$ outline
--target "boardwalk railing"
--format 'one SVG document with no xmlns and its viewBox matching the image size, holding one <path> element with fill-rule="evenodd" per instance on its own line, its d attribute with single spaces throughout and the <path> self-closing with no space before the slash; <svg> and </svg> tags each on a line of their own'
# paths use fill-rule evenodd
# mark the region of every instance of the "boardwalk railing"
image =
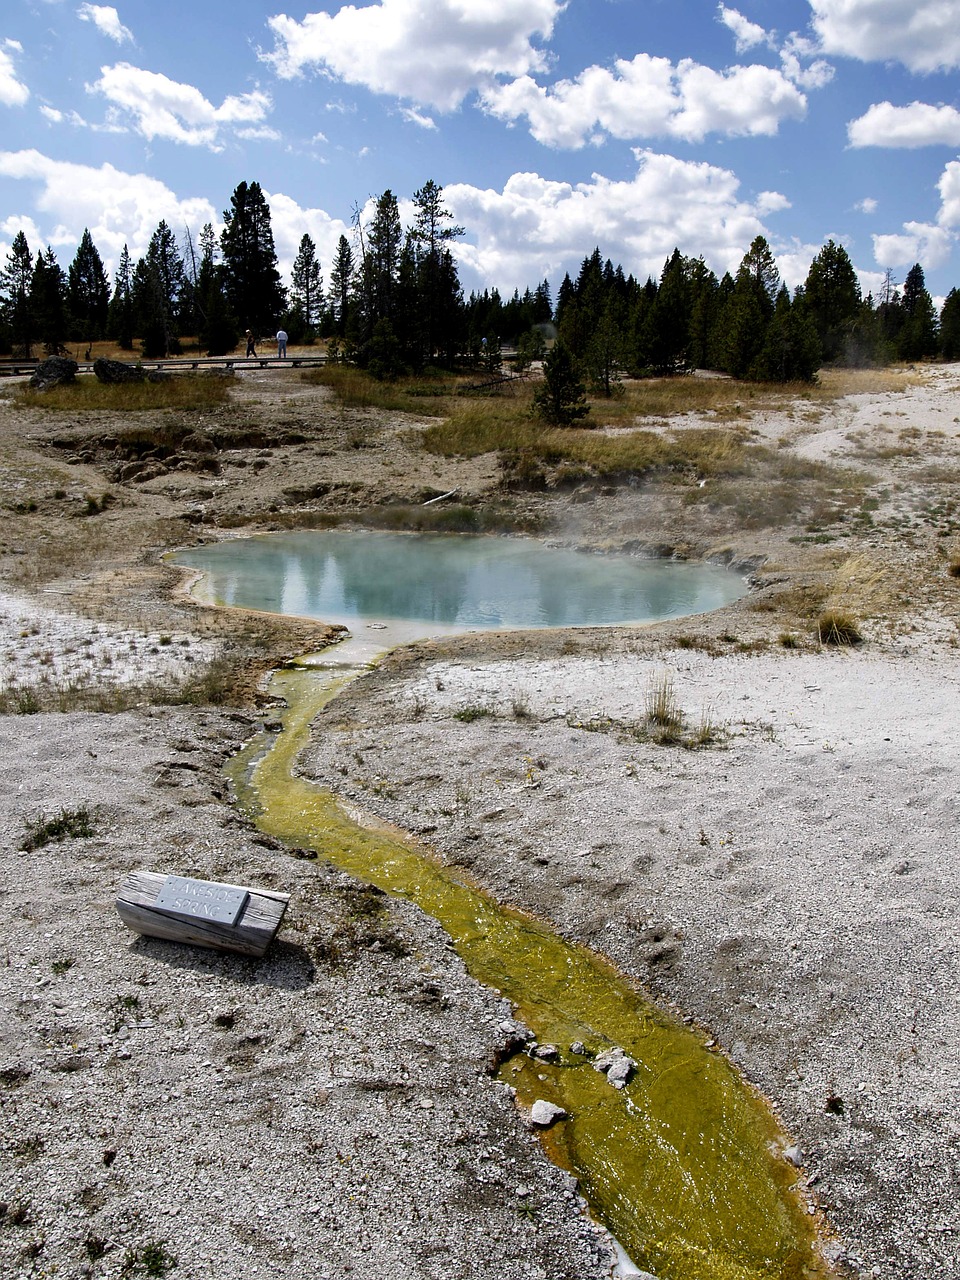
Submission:
<svg viewBox="0 0 960 1280">
<path fill-rule="evenodd" d="M 326 363 L 326 355 L 290 355 L 284 359 L 274 356 L 241 357 L 233 355 L 222 357 L 178 357 L 166 359 L 143 359 L 122 362 L 141 367 L 144 371 L 194 371 L 207 368 L 221 368 L 229 370 L 240 370 L 260 368 L 299 368 L 319 367 Z M 31 376 L 41 362 L 36 359 L 0 359 L 0 376 Z M 78 361 L 78 373 L 89 373 L 93 371 L 94 361 Z"/>
</svg>

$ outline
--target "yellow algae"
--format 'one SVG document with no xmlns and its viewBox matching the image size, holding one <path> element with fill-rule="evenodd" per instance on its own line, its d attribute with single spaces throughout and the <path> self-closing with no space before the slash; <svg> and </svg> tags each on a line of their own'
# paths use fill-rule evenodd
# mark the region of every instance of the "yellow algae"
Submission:
<svg viewBox="0 0 960 1280">
<path fill-rule="evenodd" d="M 341 868 L 390 893 L 411 900 L 442 924 L 473 977 L 509 998 L 538 1041 L 559 1046 L 560 1060 L 547 1063 L 519 1054 L 500 1070 L 525 1107 L 542 1097 L 563 1107 L 569 1116 L 543 1136 L 552 1157 L 575 1173 L 595 1216 L 609 1228 L 635 1263 L 665 1280 L 813 1280 L 831 1275 L 815 1247 L 814 1221 L 795 1186 L 797 1173 L 780 1154 L 787 1141 L 768 1108 L 722 1055 L 709 1051 L 702 1036 L 662 1012 L 596 953 L 560 938 L 542 923 L 496 901 L 460 870 L 442 866 L 425 847 L 404 834 L 354 821 L 332 794 L 296 774 L 296 760 L 308 741 L 311 721 L 354 673 L 333 675 L 301 668 L 276 673 L 271 689 L 287 702 L 283 731 L 265 754 L 262 741 L 252 743 L 232 764 L 233 779 L 261 829 L 291 844 L 311 848 Z M 618 1092 L 592 1064 L 593 1056 L 616 1045 L 638 1064 L 627 1086 Z M 569 1046 L 580 1043 L 587 1054 L 574 1054 Z"/>
</svg>

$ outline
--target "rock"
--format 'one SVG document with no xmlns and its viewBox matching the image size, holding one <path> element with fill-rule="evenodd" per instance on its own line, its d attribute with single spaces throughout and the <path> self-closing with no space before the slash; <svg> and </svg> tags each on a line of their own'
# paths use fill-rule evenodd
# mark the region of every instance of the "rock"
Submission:
<svg viewBox="0 0 960 1280">
<path fill-rule="evenodd" d="M 125 362 L 107 359 L 102 357 L 94 361 L 93 371 L 98 380 L 103 383 L 112 384 L 138 383 L 144 381 L 146 376 L 145 371 L 138 365 L 132 365 Z"/>
<path fill-rule="evenodd" d="M 560 1051 L 556 1044 L 549 1043 L 536 1045 L 532 1051 L 533 1057 L 542 1061 L 547 1061 L 551 1062 L 556 1061 L 560 1058 Z"/>
<path fill-rule="evenodd" d="M 618 1047 L 614 1047 L 597 1056 L 593 1064 L 595 1069 L 607 1075 L 608 1082 L 618 1089 L 622 1089 L 630 1078 L 637 1065 L 635 1061 L 627 1055 L 623 1049 Z"/>
<path fill-rule="evenodd" d="M 783 1156 L 786 1161 L 796 1168 L 800 1168 L 802 1164 L 802 1153 L 800 1147 L 794 1144 L 784 1149 Z"/>
<path fill-rule="evenodd" d="M 183 438 L 180 448 L 183 452 L 208 455 L 217 453 L 217 447 L 214 441 L 207 435 L 201 432 L 191 432 Z"/>
<path fill-rule="evenodd" d="M 585 1056 L 587 1052 L 586 1047 L 583 1042 L 578 1041 L 572 1043 L 570 1046 L 570 1052 L 578 1056 Z"/>
<path fill-rule="evenodd" d="M 42 361 L 38 366 L 31 378 L 29 385 L 34 390 L 45 391 L 57 386 L 73 383 L 76 379 L 78 365 L 76 361 L 58 356 L 54 356 Z"/>
<path fill-rule="evenodd" d="M 530 1112 L 530 1120 L 532 1125 L 545 1128 L 550 1126 L 557 1121 L 566 1117 L 567 1113 L 563 1108 L 546 1100 L 539 1099 L 534 1102 Z"/>
</svg>

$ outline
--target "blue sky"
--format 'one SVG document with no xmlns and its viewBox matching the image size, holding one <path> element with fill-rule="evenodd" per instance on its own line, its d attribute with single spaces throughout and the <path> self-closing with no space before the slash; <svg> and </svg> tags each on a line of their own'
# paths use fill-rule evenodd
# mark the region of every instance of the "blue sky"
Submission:
<svg viewBox="0 0 960 1280">
<path fill-rule="evenodd" d="M 442 185 L 455 217 L 468 231 L 457 249 L 464 288 L 534 286 L 546 275 L 554 289 L 595 248 L 641 278 L 658 275 L 672 248 L 703 257 L 718 274 L 735 268 L 755 234 L 766 235 L 788 285 L 801 283 L 817 250 L 830 237 L 844 244 L 867 290 L 878 289 L 888 268 L 897 282 L 919 260 L 932 293 L 942 297 L 960 278 L 960 0 L 743 0 L 738 5 L 688 0 L 394 0 L 312 3 L 285 12 L 280 4 L 121 0 L 116 7 L 65 0 L 6 0 L 0 18 L 0 255 L 22 227 L 33 249 L 51 244 L 65 267 L 87 226 L 110 268 L 125 243 L 139 257 L 161 217 L 179 233 L 219 221 L 237 182 L 258 180 L 269 198 L 280 264 L 287 270 L 303 232 L 313 235 L 326 277 L 339 234 L 351 235 L 351 213 L 389 187 L 403 201 L 430 177 Z"/>
</svg>

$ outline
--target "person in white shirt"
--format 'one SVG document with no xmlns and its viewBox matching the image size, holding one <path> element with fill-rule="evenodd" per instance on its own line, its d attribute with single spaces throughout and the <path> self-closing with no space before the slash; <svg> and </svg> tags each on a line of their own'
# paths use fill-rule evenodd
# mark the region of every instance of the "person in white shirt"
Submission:
<svg viewBox="0 0 960 1280">
<path fill-rule="evenodd" d="M 288 335 L 283 329 L 279 329 L 276 336 L 278 348 L 278 357 L 282 359 L 286 359 Z"/>
</svg>

